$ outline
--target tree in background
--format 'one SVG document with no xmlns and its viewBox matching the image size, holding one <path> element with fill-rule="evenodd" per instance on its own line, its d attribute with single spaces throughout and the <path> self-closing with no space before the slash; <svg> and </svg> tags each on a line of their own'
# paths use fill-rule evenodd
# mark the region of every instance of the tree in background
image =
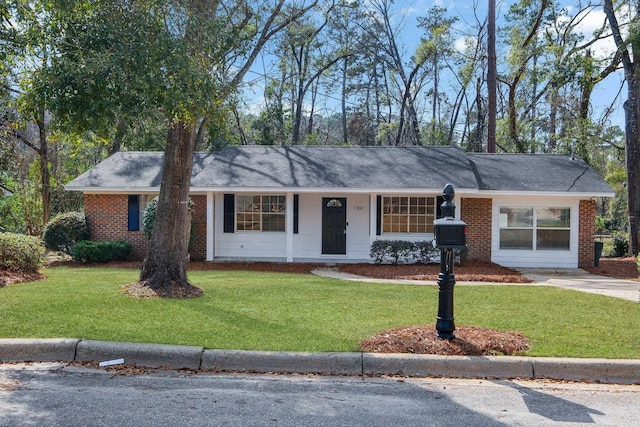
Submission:
<svg viewBox="0 0 640 427">
<path fill-rule="evenodd" d="M 625 112 L 626 160 L 629 231 L 629 252 L 637 257 L 640 247 L 640 68 L 638 64 L 640 60 L 640 1 L 621 3 L 625 8 L 624 15 L 628 17 L 628 37 L 624 39 L 612 0 L 604 0 L 604 8 L 624 69 L 625 78 L 627 86 L 627 99 L 624 105 Z"/>
</svg>

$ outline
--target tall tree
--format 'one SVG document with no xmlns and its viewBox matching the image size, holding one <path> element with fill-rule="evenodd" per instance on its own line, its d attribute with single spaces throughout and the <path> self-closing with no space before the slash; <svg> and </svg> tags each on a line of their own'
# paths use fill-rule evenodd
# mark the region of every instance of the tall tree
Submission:
<svg viewBox="0 0 640 427">
<path fill-rule="evenodd" d="M 61 47 L 61 54 L 52 60 L 51 71 L 48 75 L 57 113 L 67 112 L 70 119 L 84 118 L 91 122 L 89 115 L 117 111 L 120 107 L 146 109 L 162 112 L 165 118 L 167 137 L 156 221 L 149 243 L 149 249 L 141 270 L 140 283 L 168 296 L 196 292 L 189 283 L 186 274 L 187 250 L 190 224 L 189 193 L 194 147 L 209 119 L 239 85 L 267 41 L 317 5 L 317 0 L 288 9 L 284 1 L 250 0 L 229 3 L 204 0 L 142 0 L 138 1 L 104 0 L 93 2 L 52 1 L 52 11 L 61 15 L 58 42 Z M 73 109 L 65 107 L 65 102 L 73 105 Z M 85 108 L 90 112 L 80 113 Z"/>
<path fill-rule="evenodd" d="M 640 248 L 640 68 L 639 64 L 640 60 L 640 0 L 630 1 L 625 5 L 625 15 L 629 17 L 629 26 L 628 37 L 624 39 L 612 0 L 604 0 L 604 11 L 607 17 L 618 51 L 621 56 L 627 88 L 627 99 L 624 104 L 625 118 L 627 184 L 628 202 L 629 230 L 629 249 L 630 253 L 637 256 Z"/>
<path fill-rule="evenodd" d="M 457 17 L 446 17 L 447 9 L 438 6 L 429 9 L 426 16 L 418 18 L 418 26 L 424 30 L 424 35 L 417 54 L 426 56 L 425 61 L 429 62 L 431 67 L 430 72 L 433 82 L 431 94 L 432 100 L 431 134 L 432 138 L 435 138 L 437 127 L 442 124 L 441 109 L 441 78 L 442 70 L 446 65 L 452 63 L 451 58 L 455 53 L 452 26 L 458 21 Z M 415 63 L 422 62 L 418 58 Z"/>
<path fill-rule="evenodd" d="M 496 5 L 495 0 L 488 0 L 487 44 L 488 61 L 487 68 L 487 77 L 488 99 L 487 112 L 488 116 L 487 123 L 487 152 L 495 154 L 496 142 L 497 94 L 497 66 L 496 43 Z"/>
</svg>

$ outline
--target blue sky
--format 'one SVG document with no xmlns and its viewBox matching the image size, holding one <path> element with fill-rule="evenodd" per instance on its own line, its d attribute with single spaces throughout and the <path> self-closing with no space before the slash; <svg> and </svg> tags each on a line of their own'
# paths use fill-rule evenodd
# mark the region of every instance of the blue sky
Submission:
<svg viewBox="0 0 640 427">
<path fill-rule="evenodd" d="M 456 30 L 458 34 L 457 45 L 461 50 L 464 45 L 465 36 L 477 32 L 471 28 L 477 24 L 474 15 L 474 3 L 475 3 L 477 19 L 482 20 L 486 17 L 488 8 L 488 0 L 469 1 L 465 0 L 397 0 L 392 4 L 394 24 L 401 25 L 402 31 L 398 43 L 407 59 L 413 54 L 420 41 L 421 30 L 417 26 L 417 18 L 426 15 L 429 9 L 435 6 L 446 7 L 450 16 L 457 16 Z M 611 75 L 604 81 L 597 85 L 592 95 L 592 107 L 597 115 L 613 103 L 615 110 L 611 124 L 616 124 L 623 127 L 624 119 L 622 104 L 626 98 L 626 89 L 621 93 L 619 98 L 615 100 L 623 80 L 623 73 L 620 71 Z M 589 11 L 583 18 L 578 29 L 589 39 L 595 30 L 601 27 L 605 19 L 604 13 L 600 7 Z M 263 85 L 263 80 L 254 73 L 248 75 L 248 79 L 256 81 L 253 90 L 245 89 L 245 96 L 248 101 L 250 111 L 257 112 L 260 108 Z M 615 50 L 614 41 L 610 38 L 595 44 L 592 48 L 594 56 L 605 57 Z M 496 19 L 499 27 L 509 7 L 516 1 L 510 0 L 501 1 L 496 0 Z M 578 13 L 575 5 L 578 0 L 574 1 L 561 0 L 570 15 Z M 269 69 L 270 58 L 266 55 L 262 60 L 258 60 L 254 70 Z M 504 47 L 498 46 L 498 62 L 504 55 Z M 443 87 L 448 83 L 444 81 Z"/>
</svg>

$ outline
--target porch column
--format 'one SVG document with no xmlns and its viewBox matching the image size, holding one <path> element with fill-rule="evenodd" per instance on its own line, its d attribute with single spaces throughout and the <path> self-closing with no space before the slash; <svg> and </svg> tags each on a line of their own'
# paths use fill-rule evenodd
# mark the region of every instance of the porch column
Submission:
<svg viewBox="0 0 640 427">
<path fill-rule="evenodd" d="M 214 243 L 215 238 L 214 225 L 215 210 L 214 195 L 212 192 L 207 192 L 206 229 L 206 261 L 213 261 L 215 256 Z"/>
<path fill-rule="evenodd" d="M 370 246 L 376 240 L 377 236 L 376 232 L 377 224 L 377 194 L 371 192 L 370 196 L 369 217 L 369 242 Z"/>
<path fill-rule="evenodd" d="M 294 217 L 293 213 L 294 209 L 294 196 L 292 192 L 288 192 L 286 195 L 286 210 L 285 214 L 286 224 L 286 262 L 293 262 L 293 239 Z"/>
</svg>

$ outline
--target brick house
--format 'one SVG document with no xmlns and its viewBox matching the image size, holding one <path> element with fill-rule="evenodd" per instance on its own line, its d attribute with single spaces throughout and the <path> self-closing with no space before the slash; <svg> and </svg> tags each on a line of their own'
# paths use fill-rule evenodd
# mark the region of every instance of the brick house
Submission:
<svg viewBox="0 0 640 427">
<path fill-rule="evenodd" d="M 569 156 L 529 154 L 472 154 L 455 147 L 408 147 L 243 146 L 225 148 L 217 152 L 195 153 L 190 196 L 195 205 L 191 258 L 203 260 L 227 259 L 334 262 L 368 262 L 371 243 L 376 239 L 421 241 L 433 239 L 433 221 L 439 217 L 442 191 L 445 184 L 452 183 L 455 189 L 456 216 L 467 223 L 469 257 L 513 267 L 586 267 L 594 264 L 595 197 L 613 197 L 613 190 L 583 161 Z M 86 214 L 94 240 L 126 240 L 133 244 L 135 258 L 144 258 L 147 243 L 141 228 L 142 213 L 147 203 L 159 193 L 163 152 L 119 152 L 67 184 L 66 190 L 83 192 Z"/>
</svg>

